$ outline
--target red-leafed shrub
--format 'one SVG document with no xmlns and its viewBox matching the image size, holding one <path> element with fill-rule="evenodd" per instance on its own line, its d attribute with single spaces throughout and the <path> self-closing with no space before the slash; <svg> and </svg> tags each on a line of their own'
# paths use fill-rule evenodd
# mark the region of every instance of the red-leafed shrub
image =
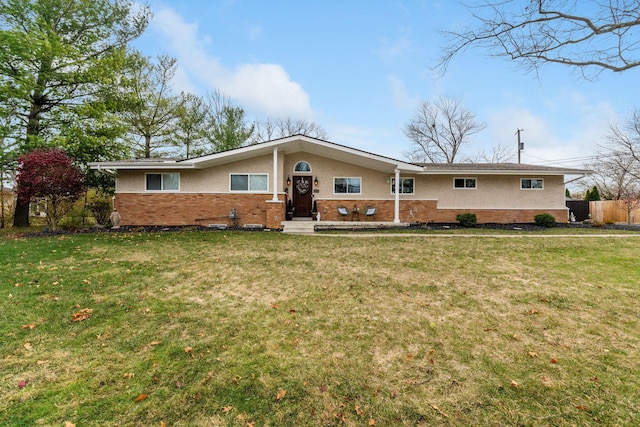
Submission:
<svg viewBox="0 0 640 427">
<path fill-rule="evenodd" d="M 19 197 L 23 197 L 30 200 L 36 197 L 44 199 L 46 206 L 47 221 L 51 228 L 55 230 L 59 221 L 71 208 L 74 202 L 84 193 L 84 178 L 82 174 L 73 163 L 73 159 L 66 155 L 64 151 L 57 149 L 37 149 L 18 158 L 18 171 L 16 179 L 18 184 Z"/>
</svg>

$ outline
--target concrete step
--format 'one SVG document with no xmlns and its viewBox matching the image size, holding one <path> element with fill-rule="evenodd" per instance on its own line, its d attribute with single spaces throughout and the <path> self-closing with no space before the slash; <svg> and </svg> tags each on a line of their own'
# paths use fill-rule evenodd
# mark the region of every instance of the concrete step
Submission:
<svg viewBox="0 0 640 427">
<path fill-rule="evenodd" d="M 314 233 L 314 227 L 317 222 L 309 221 L 285 221 L 281 224 L 283 224 L 283 233 L 300 234 L 304 233 L 305 234 L 309 234 Z"/>
</svg>

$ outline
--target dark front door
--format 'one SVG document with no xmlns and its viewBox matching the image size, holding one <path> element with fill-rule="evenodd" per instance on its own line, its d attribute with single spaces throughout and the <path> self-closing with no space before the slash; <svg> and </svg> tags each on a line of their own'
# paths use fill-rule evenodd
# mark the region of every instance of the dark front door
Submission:
<svg viewBox="0 0 640 427">
<path fill-rule="evenodd" d="M 293 176 L 293 204 L 295 209 L 293 215 L 297 217 L 311 217 L 312 201 L 312 176 Z"/>
</svg>

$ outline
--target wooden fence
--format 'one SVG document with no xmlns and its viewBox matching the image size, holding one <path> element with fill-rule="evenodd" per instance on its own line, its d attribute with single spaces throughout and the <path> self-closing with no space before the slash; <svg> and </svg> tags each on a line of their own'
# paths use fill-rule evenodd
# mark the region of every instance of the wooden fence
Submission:
<svg viewBox="0 0 640 427">
<path fill-rule="evenodd" d="M 590 203 L 589 210 L 591 215 L 591 219 L 595 222 L 606 223 L 627 223 L 627 207 L 623 201 L 614 200 L 612 201 L 591 201 Z M 631 211 L 631 224 L 640 224 L 640 206 Z"/>
</svg>

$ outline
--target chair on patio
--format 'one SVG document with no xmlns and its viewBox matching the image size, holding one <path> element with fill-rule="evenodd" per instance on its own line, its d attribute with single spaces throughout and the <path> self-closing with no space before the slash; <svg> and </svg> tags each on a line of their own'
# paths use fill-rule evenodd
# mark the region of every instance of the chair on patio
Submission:
<svg viewBox="0 0 640 427">
<path fill-rule="evenodd" d="M 338 208 L 337 209 L 338 213 L 343 220 L 348 216 L 350 215 L 350 213 L 348 209 L 344 206 L 340 205 L 336 207 Z"/>
<path fill-rule="evenodd" d="M 365 218 L 373 218 L 376 212 L 376 207 L 371 206 L 369 206 L 364 209 Z"/>
</svg>

